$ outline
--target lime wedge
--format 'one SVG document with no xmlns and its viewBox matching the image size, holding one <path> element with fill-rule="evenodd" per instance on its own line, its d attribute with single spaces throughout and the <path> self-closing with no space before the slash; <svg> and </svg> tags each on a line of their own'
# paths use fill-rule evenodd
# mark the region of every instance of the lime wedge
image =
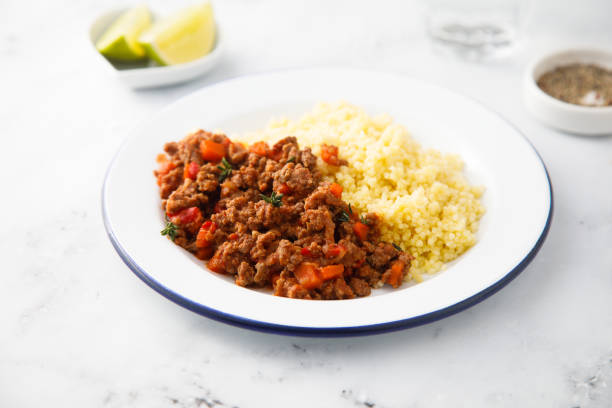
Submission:
<svg viewBox="0 0 612 408">
<path fill-rule="evenodd" d="M 145 50 L 138 42 L 139 35 L 151 26 L 151 16 L 149 10 L 145 5 L 141 5 L 122 13 L 104 33 L 96 43 L 96 48 L 105 56 L 110 59 L 126 61 L 131 61 L 141 59 L 145 57 Z"/>
<path fill-rule="evenodd" d="M 207 54 L 212 50 L 215 40 L 215 24 L 212 6 L 208 1 L 184 9 L 156 23 L 140 36 L 140 42 L 150 57 L 162 65 L 170 65 L 179 64 L 195 60 Z"/>
</svg>

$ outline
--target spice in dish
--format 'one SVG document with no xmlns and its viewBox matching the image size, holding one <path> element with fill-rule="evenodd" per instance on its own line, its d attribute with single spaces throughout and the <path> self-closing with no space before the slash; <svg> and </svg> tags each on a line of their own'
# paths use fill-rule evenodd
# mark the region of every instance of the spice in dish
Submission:
<svg viewBox="0 0 612 408">
<path fill-rule="evenodd" d="M 573 104 L 587 106 L 612 106 L 612 71 L 596 65 L 590 64 L 571 64 L 569 65 L 561 66 L 543 74 L 537 81 L 538 86 L 545 92 L 555 98 Z"/>
</svg>

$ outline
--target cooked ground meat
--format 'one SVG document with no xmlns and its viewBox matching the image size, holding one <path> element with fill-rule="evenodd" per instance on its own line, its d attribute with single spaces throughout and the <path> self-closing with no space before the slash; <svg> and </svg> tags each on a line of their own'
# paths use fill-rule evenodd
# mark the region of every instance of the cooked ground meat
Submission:
<svg viewBox="0 0 612 408">
<path fill-rule="evenodd" d="M 225 135 L 196 131 L 179 142 L 168 142 L 164 147 L 165 154 L 158 155 L 159 169 L 154 173 L 158 181 L 163 208 L 167 215 L 168 223 L 162 233 L 200 259 L 207 260 L 212 271 L 233 276 L 237 285 L 248 287 L 271 287 L 276 295 L 294 298 L 332 300 L 368 296 L 373 288 L 387 284 L 399 288 L 410 267 L 411 256 L 389 243 L 380 241 L 380 219 L 373 213 L 360 215 L 341 199 L 342 188 L 337 184 L 322 181 L 316 158 L 309 148 L 300 149 L 295 137 L 287 137 L 271 147 L 261 141 L 247 149 L 241 144 L 230 141 Z M 326 148 L 337 156 L 338 150 L 334 145 Z M 350 164 L 336 157 L 340 166 Z"/>
</svg>

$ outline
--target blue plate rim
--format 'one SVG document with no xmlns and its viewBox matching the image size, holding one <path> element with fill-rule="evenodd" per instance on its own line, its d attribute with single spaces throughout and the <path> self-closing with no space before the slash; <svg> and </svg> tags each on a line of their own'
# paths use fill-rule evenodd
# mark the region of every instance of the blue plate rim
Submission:
<svg viewBox="0 0 612 408">
<path fill-rule="evenodd" d="M 437 321 L 455 314 L 479 303 L 500 290 L 518 276 L 536 256 L 548 235 L 552 221 L 554 209 L 553 187 L 548 170 L 541 156 L 529 139 L 512 123 L 499 113 L 485 106 L 480 101 L 462 94 L 458 94 L 469 99 L 496 115 L 510 126 L 528 143 L 540 162 L 545 173 L 549 191 L 549 208 L 546 223 L 537 241 L 525 257 L 501 279 L 479 292 L 459 302 L 445 308 L 414 317 L 390 322 L 359 326 L 345 327 L 327 327 L 323 328 L 280 325 L 246 318 L 217 310 L 193 301 L 166 287 L 161 283 L 153 278 L 131 258 L 125 249 L 121 246 L 110 225 L 106 205 L 106 187 L 111 169 L 122 148 L 118 148 L 105 173 L 101 194 L 101 205 L 104 228 L 113 247 L 121 259 L 134 274 L 155 291 L 175 303 L 193 312 L 211 319 L 234 326 L 261 332 L 283 335 L 307 337 L 349 337 L 379 334 L 415 327 Z M 237 78 L 292 70 L 288 69 L 240 76 L 227 79 L 221 82 L 230 81 Z M 454 93 L 458 93 L 442 86 L 435 84 L 439 87 Z M 198 92 L 207 87 L 206 86 L 193 92 Z M 371 73 L 377 71 L 365 71 Z M 216 83 L 208 86 L 220 84 Z"/>
</svg>

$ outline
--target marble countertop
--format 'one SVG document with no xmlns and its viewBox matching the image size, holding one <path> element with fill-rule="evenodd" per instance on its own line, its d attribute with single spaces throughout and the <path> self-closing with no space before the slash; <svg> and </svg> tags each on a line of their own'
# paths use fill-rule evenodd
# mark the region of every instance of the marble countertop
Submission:
<svg viewBox="0 0 612 408">
<path fill-rule="evenodd" d="M 612 407 L 612 137 L 580 138 L 548 129 L 531 118 L 521 103 L 520 82 L 525 63 L 544 49 L 571 43 L 612 44 L 611 6 L 607 0 L 576 2 L 535 1 L 523 50 L 506 60 L 473 64 L 433 53 L 425 36 L 418 2 L 226 0 L 216 2 L 217 15 L 226 35 L 227 52 L 220 66 L 207 76 L 184 85 L 141 91 L 130 91 L 106 73 L 87 42 L 86 27 L 96 15 L 118 5 L 120 1 L 5 1 L 0 6 L 0 131 L 3 154 L 1 177 L 4 233 L 0 235 L 0 251 L 3 261 L 0 276 L 0 407 L 8 407 L 326 407 L 528 407 L 597 408 Z M 393 333 L 359 338 L 329 339 L 295 338 L 259 333 L 218 323 L 178 307 L 143 284 L 119 259 L 106 236 L 100 215 L 100 188 L 108 162 L 131 128 L 169 103 L 205 85 L 237 75 L 282 68 L 331 65 L 356 67 L 402 73 L 447 86 L 484 102 L 517 125 L 534 144 L 548 166 L 554 188 L 556 210 L 550 233 L 538 256 L 520 276 L 497 294 L 464 312 L 434 323 Z M 149 2 L 158 11 L 171 5 L 158 0 Z"/>
</svg>

